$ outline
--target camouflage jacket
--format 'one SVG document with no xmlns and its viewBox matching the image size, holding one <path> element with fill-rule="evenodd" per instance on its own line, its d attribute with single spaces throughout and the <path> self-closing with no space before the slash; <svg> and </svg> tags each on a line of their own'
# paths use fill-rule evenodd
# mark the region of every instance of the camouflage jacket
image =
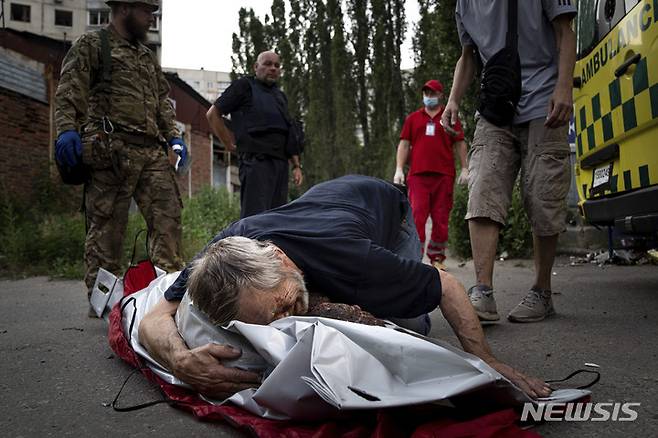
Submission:
<svg viewBox="0 0 658 438">
<path fill-rule="evenodd" d="M 168 99 L 169 85 L 153 52 L 141 43 L 133 44 L 122 38 L 110 24 L 108 28 L 109 44 L 111 52 L 111 88 L 108 115 L 116 130 L 134 134 L 144 134 L 155 137 L 162 135 L 167 141 L 180 135 L 175 124 L 175 113 L 171 103 Z M 101 128 L 101 119 L 104 114 L 99 106 L 99 93 L 97 87 L 101 78 L 101 40 L 99 32 L 93 31 L 85 34 L 76 40 L 63 61 L 61 74 L 55 97 L 55 121 L 58 135 L 66 130 L 75 130 L 83 133 L 98 132 Z"/>
</svg>

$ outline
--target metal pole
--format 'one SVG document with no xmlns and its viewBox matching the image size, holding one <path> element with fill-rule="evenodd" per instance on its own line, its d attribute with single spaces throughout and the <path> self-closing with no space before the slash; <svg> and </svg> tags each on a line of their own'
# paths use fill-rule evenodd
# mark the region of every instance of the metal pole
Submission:
<svg viewBox="0 0 658 438">
<path fill-rule="evenodd" d="M 0 15 L 2 19 L 2 28 L 4 28 L 6 27 L 5 20 L 5 0 L 1 0 L 1 8 Z"/>
</svg>

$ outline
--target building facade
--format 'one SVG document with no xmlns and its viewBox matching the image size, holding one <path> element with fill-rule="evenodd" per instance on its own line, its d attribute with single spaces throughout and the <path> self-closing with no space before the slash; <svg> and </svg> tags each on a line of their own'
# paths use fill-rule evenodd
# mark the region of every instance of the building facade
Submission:
<svg viewBox="0 0 658 438">
<path fill-rule="evenodd" d="M 109 23 L 110 15 L 110 8 L 106 5 L 105 0 L 4 0 L 2 4 L 4 9 L 4 26 L 8 28 L 31 33 L 61 41 L 73 41 L 87 31 L 99 29 Z M 161 10 L 155 13 L 155 22 L 148 35 L 147 45 L 160 57 L 161 51 L 161 31 L 162 27 Z"/>
<path fill-rule="evenodd" d="M 56 132 L 54 124 L 54 94 L 58 83 L 62 60 L 70 47 L 69 42 L 11 29 L 0 29 L 0 137 L 8 150 L 22 151 L 20 154 L 0 154 L 0 187 L 14 196 L 28 200 L 33 196 L 43 178 L 59 179 L 54 162 L 54 144 Z M 176 179 L 183 197 L 191 197 L 204 186 L 226 186 L 231 192 L 239 191 L 239 180 L 237 174 L 236 157 L 227 151 L 213 135 L 204 114 L 211 104 L 176 74 L 167 73 L 166 77 L 171 88 L 170 97 L 175 107 L 177 123 L 189 148 L 192 164 L 189 173 Z"/>
<path fill-rule="evenodd" d="M 182 79 L 195 89 L 201 95 L 210 102 L 214 102 L 217 98 L 231 83 L 230 73 L 217 71 L 206 70 L 202 68 L 200 70 L 171 68 L 165 68 L 165 70 L 176 73 Z"/>
<path fill-rule="evenodd" d="M 86 7 L 86 0 L 4 0 L 5 26 L 12 29 L 28 32 L 61 41 L 72 41 L 84 33 L 86 29 L 87 12 Z"/>
</svg>

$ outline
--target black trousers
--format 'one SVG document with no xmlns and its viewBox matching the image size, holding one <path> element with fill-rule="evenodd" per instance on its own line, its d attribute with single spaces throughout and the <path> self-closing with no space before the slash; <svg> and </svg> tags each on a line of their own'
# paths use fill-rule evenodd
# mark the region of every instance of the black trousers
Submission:
<svg viewBox="0 0 658 438">
<path fill-rule="evenodd" d="M 241 212 L 240 217 L 242 218 L 253 215 L 284 205 L 288 200 L 288 161 L 263 154 L 240 154 L 239 171 L 239 177 L 241 185 L 240 192 Z"/>
</svg>

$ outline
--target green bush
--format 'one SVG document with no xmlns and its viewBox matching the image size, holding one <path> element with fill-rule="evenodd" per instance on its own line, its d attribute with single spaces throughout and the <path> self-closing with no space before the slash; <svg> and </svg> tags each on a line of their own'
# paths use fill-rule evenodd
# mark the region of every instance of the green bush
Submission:
<svg viewBox="0 0 658 438">
<path fill-rule="evenodd" d="M 52 188 L 46 185 L 31 204 L 4 196 L 0 197 L 0 225 L 3 231 L 0 235 L 0 273 L 11 276 L 46 275 L 57 278 L 81 279 L 84 274 L 84 246 L 86 230 L 84 216 L 76 211 L 82 198 L 67 189 Z M 203 188 L 194 198 L 186 201 L 182 216 L 183 226 L 183 255 L 185 260 L 190 260 L 217 233 L 239 217 L 239 201 L 236 195 L 230 194 L 224 189 Z M 147 226 L 139 211 L 129 215 L 122 253 L 122 266 L 128 267 L 136 235 Z M 145 243 L 146 233 L 142 234 L 136 243 L 135 262 L 146 258 Z M 63 198 L 61 203 L 57 201 L 58 196 Z"/>
<path fill-rule="evenodd" d="M 451 211 L 449 222 L 449 235 L 448 244 L 452 255 L 462 259 L 467 259 L 471 257 L 471 251 L 468 222 L 464 219 L 467 211 L 468 193 L 467 187 L 462 185 L 456 185 L 454 190 L 453 199 L 453 207 Z"/>
<path fill-rule="evenodd" d="M 237 196 L 228 192 L 225 188 L 215 188 L 205 187 L 192 198 L 186 201 L 183 211 L 183 255 L 185 260 L 189 260 L 197 253 L 220 231 L 239 218 L 240 204 Z"/>
<path fill-rule="evenodd" d="M 532 245 L 532 233 L 530 224 L 525 213 L 518 183 L 513 190 L 512 202 L 508 214 L 507 223 L 501 231 L 497 249 L 499 255 L 507 251 L 508 257 L 517 258 L 527 257 L 531 253 Z M 466 214 L 468 198 L 468 189 L 464 186 L 456 186 L 454 194 L 454 202 L 449 224 L 449 246 L 452 254 L 462 259 L 472 258 L 468 225 L 464 218 Z"/>
</svg>

